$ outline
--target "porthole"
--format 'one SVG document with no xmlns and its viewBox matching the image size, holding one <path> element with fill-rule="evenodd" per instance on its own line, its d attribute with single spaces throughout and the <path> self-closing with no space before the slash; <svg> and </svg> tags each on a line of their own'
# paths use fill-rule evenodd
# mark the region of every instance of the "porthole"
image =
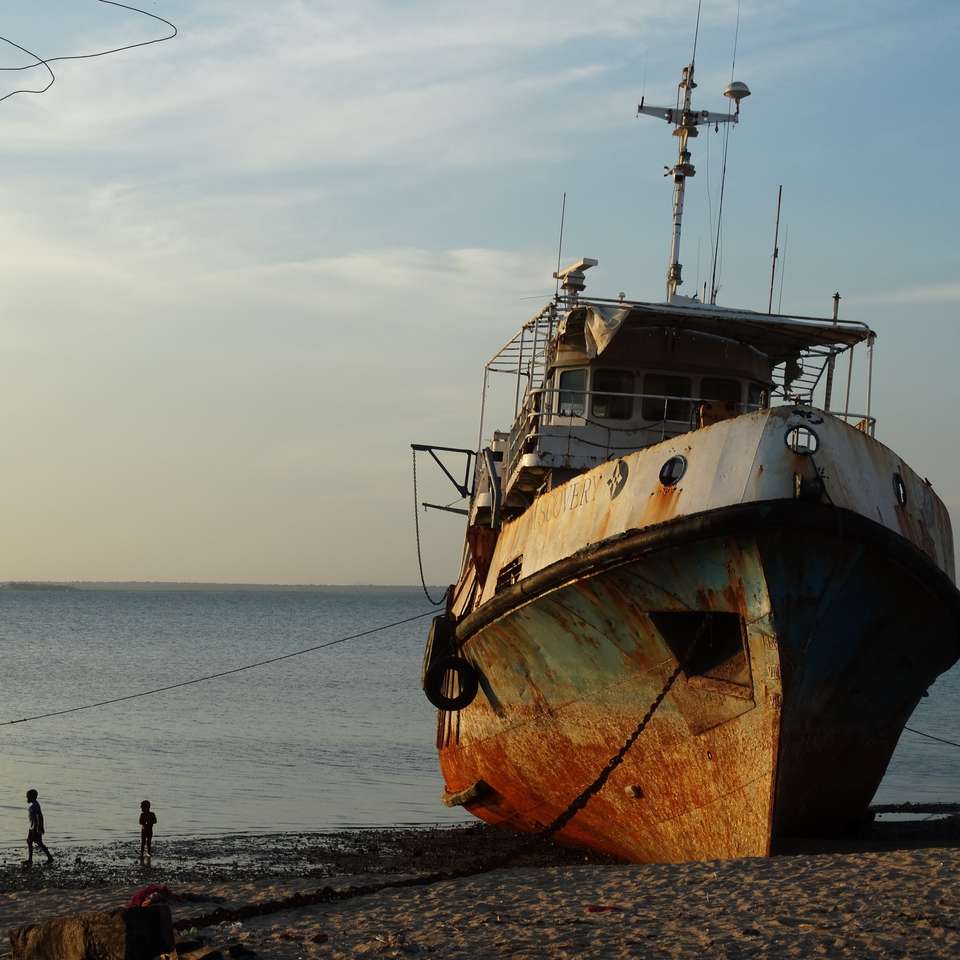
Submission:
<svg viewBox="0 0 960 960">
<path fill-rule="evenodd" d="M 893 486 L 896 499 L 901 506 L 905 506 L 907 501 L 907 491 L 905 483 L 900 473 L 896 472 L 893 476 Z"/>
<path fill-rule="evenodd" d="M 681 480 L 685 473 L 687 468 L 687 461 L 685 457 L 678 455 L 666 461 L 661 468 L 659 475 L 659 479 L 661 484 L 667 487 L 675 486 Z"/>
<path fill-rule="evenodd" d="M 816 433 L 809 427 L 802 425 L 797 425 L 787 430 L 785 437 L 785 443 L 789 450 L 798 455 L 813 455 L 819 448 L 819 439 Z"/>
</svg>

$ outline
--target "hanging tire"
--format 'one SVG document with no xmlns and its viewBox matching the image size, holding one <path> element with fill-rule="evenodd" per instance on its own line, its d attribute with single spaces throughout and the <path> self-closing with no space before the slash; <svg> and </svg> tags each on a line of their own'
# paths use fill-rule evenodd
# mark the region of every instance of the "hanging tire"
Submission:
<svg viewBox="0 0 960 960">
<path fill-rule="evenodd" d="M 470 705 L 475 698 L 479 687 L 479 675 L 473 666 L 461 656 L 445 656 L 435 661 L 426 674 L 424 681 L 424 691 L 430 703 L 438 709 L 448 711 L 459 711 Z M 448 673 L 455 673 L 457 677 L 459 692 L 456 696 L 452 697 L 444 693 L 445 683 Z"/>
</svg>

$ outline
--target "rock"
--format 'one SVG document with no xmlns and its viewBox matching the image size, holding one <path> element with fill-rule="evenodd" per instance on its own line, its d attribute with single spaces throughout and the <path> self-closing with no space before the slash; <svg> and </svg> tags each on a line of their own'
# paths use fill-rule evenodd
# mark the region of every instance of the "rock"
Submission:
<svg viewBox="0 0 960 960">
<path fill-rule="evenodd" d="M 115 909 L 76 915 L 29 925 L 9 931 L 13 960 L 153 960 L 166 954 L 174 955 L 174 938 L 170 908 L 163 903 L 148 907 Z"/>
</svg>

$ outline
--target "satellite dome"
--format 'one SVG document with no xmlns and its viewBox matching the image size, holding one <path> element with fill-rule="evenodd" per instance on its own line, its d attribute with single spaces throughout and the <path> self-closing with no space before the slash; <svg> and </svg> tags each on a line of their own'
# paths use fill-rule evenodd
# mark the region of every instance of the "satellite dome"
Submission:
<svg viewBox="0 0 960 960">
<path fill-rule="evenodd" d="M 723 95 L 733 100 L 738 104 L 744 98 L 751 95 L 749 88 L 745 83 L 737 81 L 733 81 L 723 90 Z"/>
</svg>

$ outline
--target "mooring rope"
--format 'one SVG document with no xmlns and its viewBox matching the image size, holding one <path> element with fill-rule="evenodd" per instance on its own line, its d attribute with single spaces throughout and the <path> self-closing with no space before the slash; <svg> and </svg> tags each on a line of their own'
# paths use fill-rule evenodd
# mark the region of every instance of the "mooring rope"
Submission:
<svg viewBox="0 0 960 960">
<path fill-rule="evenodd" d="M 916 729 L 909 726 L 905 726 L 904 729 L 915 734 L 940 743 L 960 748 L 960 743 L 935 736 Z"/>
<path fill-rule="evenodd" d="M 407 618 L 370 628 L 361 632 L 321 643 L 295 651 L 214 673 L 118 697 L 7 721 L 0 722 L 0 727 L 15 725 L 37 720 L 65 715 L 141 698 L 255 669 L 364 637 L 405 624 L 436 615 L 436 610 L 429 610 Z"/>
</svg>

